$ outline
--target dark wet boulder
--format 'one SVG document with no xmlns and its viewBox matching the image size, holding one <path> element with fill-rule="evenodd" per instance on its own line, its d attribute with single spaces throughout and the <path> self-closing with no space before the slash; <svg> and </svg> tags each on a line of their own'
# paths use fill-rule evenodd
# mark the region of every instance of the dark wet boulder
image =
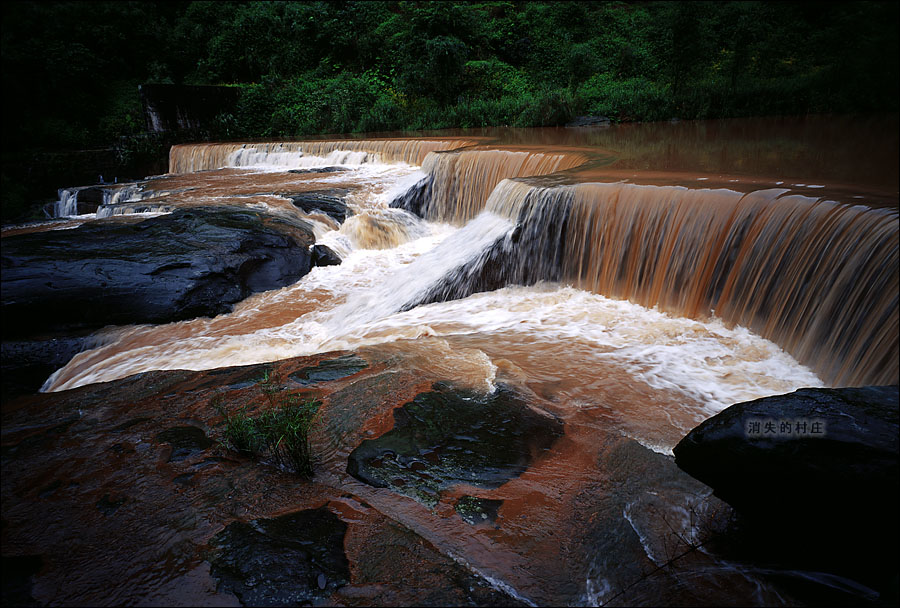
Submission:
<svg viewBox="0 0 900 608">
<path fill-rule="evenodd" d="M 312 266 L 328 266 L 341 264 L 342 260 L 339 255 L 326 245 L 317 244 L 312 247 L 311 252 Z"/>
<path fill-rule="evenodd" d="M 732 406 L 693 429 L 674 449 L 677 465 L 712 488 L 717 495 L 742 512 L 767 513 L 777 501 L 781 513 L 790 510 L 802 513 L 809 509 L 834 508 L 839 505 L 860 510 L 867 499 L 880 504 L 897 501 L 898 463 L 898 387 L 866 387 L 837 389 L 802 389 L 790 394 L 764 398 Z M 879 509 L 879 505 L 865 505 L 864 510 Z"/>
<path fill-rule="evenodd" d="M 765 566 L 791 571 L 802 570 L 839 577 L 860 596 L 890 598 L 886 606 L 896 602 L 897 555 L 894 544 L 898 533 L 898 386 L 829 389 L 808 389 L 734 405 L 696 427 L 674 449 L 677 466 L 712 488 L 715 494 L 733 506 L 739 517 L 729 550 L 739 547 L 739 559 L 750 557 Z"/>
<path fill-rule="evenodd" d="M 339 223 L 343 223 L 346 218 L 352 214 L 344 199 L 345 191 L 329 191 L 327 192 L 312 192 L 286 195 L 296 207 L 307 213 L 319 213 L 330 217 Z"/>
<path fill-rule="evenodd" d="M 74 355 L 95 345 L 97 341 L 89 337 L 71 336 L 39 337 L 30 339 L 3 341 L 0 347 L 0 369 L 3 379 L 0 401 L 4 401 L 17 395 L 34 393 L 38 391 L 49 376 L 68 362 Z"/>
<path fill-rule="evenodd" d="M 349 456 L 347 470 L 350 475 L 372 486 L 385 487 L 430 506 L 437 504 L 442 489 L 460 483 L 494 489 L 524 472 L 535 458 L 550 447 L 563 433 L 562 424 L 555 418 L 531 408 L 523 398 L 510 388 L 501 386 L 489 394 L 457 389 L 445 383 L 436 383 L 431 391 L 418 394 L 412 401 L 394 410 L 394 428 L 376 439 L 363 441 Z"/>
<path fill-rule="evenodd" d="M 231 523 L 213 539 L 212 575 L 218 579 L 221 588 L 235 594 L 244 606 L 285 606 L 308 605 L 317 603 L 350 581 L 349 565 L 344 552 L 344 541 L 347 525 L 329 510 L 324 507 L 291 513 L 271 519 L 258 519 L 249 523 L 237 522 Z"/>
<path fill-rule="evenodd" d="M 45 333 L 59 335 L 87 328 L 140 323 L 163 323 L 201 316 L 212 316 L 230 311 L 233 305 L 251 294 L 292 284 L 311 270 L 309 247 L 315 242 L 311 226 L 300 220 L 287 220 L 240 208 L 215 207 L 185 209 L 130 225 L 116 222 L 91 222 L 74 229 L 26 234 L 2 239 L 2 306 L 4 338 Z"/>
<path fill-rule="evenodd" d="M 33 579 L 40 571 L 44 564 L 44 558 L 39 555 L 3 555 L 2 560 L 2 606 L 42 606 L 40 602 L 36 601 L 32 595 L 33 585 Z"/>
<path fill-rule="evenodd" d="M 403 209 L 413 214 L 423 218 L 427 218 L 429 203 L 432 197 L 433 180 L 431 176 L 426 176 L 410 188 L 404 193 L 397 197 L 390 203 L 390 207 L 395 208 Z"/>
</svg>

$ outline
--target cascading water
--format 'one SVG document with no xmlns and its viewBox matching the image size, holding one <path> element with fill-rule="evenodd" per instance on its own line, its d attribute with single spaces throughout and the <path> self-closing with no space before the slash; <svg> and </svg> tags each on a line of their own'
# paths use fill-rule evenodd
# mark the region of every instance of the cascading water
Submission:
<svg viewBox="0 0 900 608">
<path fill-rule="evenodd" d="M 373 342 L 359 328 L 423 304 L 445 302 L 507 285 L 531 285 L 542 281 L 558 282 L 698 320 L 719 318 L 729 325 L 747 326 L 813 367 L 829 384 L 889 382 L 897 376 L 897 275 L 883 270 L 897 266 L 896 213 L 788 194 L 785 190 L 759 190 L 746 194 L 724 189 L 644 186 L 626 183 L 576 183 L 546 186 L 535 176 L 573 168 L 585 163 L 584 155 L 572 151 L 558 154 L 503 150 L 432 151 L 472 143 L 458 140 L 307 142 L 293 144 L 201 144 L 175 147 L 170 155 L 173 172 L 188 166 L 212 168 L 222 162 L 266 167 L 269 172 L 300 164 L 323 167 L 339 160 L 361 163 L 372 154 L 393 155 L 394 158 L 426 157 L 422 172 L 403 173 L 405 191 L 395 191 L 389 205 L 415 211 L 426 219 L 443 221 L 463 227 L 429 253 L 387 275 L 377 289 L 355 290 L 351 287 L 338 307 L 319 313 L 312 341 L 304 329 L 287 349 L 271 349 L 266 356 L 262 344 L 273 332 L 229 339 L 249 340 L 258 345 L 238 359 L 169 354 L 166 364 L 155 357 L 140 367 L 128 366 L 115 373 L 100 362 L 71 378 L 65 369 L 45 386 L 49 391 L 155 367 L 178 365 L 197 368 L 315 352 Z M 321 235 L 346 257 L 354 248 L 360 256 L 429 236 L 403 210 L 388 208 L 384 196 L 373 206 L 357 205 L 356 213 L 338 231 Z M 282 336 L 302 325 L 302 318 L 275 331 Z"/>
<path fill-rule="evenodd" d="M 54 205 L 52 217 L 66 217 L 78 215 L 78 189 L 58 189 L 58 200 Z"/>
<path fill-rule="evenodd" d="M 509 181 L 498 187 L 488 203 L 488 210 L 517 222 L 517 231 L 476 264 L 449 276 L 416 303 L 440 301 L 513 284 L 531 284 L 539 280 L 562 281 L 591 291 L 690 317 L 718 316 L 729 323 L 745 326 L 776 342 L 834 385 L 887 384 L 898 376 L 898 275 L 884 270 L 898 266 L 897 213 L 800 196 L 785 196 L 786 190 L 763 190 L 744 195 L 728 190 L 689 190 L 685 188 L 591 183 L 547 188 Z M 463 218 L 469 214 L 468 200 L 456 209 Z"/>
<path fill-rule="evenodd" d="M 428 153 L 439 150 L 451 150 L 472 144 L 471 140 L 455 139 L 405 140 L 355 140 L 263 143 L 255 144 L 187 144 L 172 146 L 169 157 L 169 172 L 175 174 L 209 170 L 232 166 L 233 161 L 243 162 L 247 160 L 253 164 L 281 164 L 299 160 L 305 156 L 327 158 L 332 152 L 344 157 L 349 155 L 363 153 L 372 155 L 382 162 L 394 162 L 421 165 Z"/>
<path fill-rule="evenodd" d="M 853 188 L 819 188 L 820 179 L 788 190 L 780 180 L 713 175 L 637 178 L 610 171 L 586 148 L 489 146 L 477 138 L 178 145 L 170 152 L 170 173 L 112 194 L 97 216 L 156 205 L 244 207 L 311 223 L 316 241 L 339 253 L 341 265 L 316 267 L 292 286 L 255 294 L 226 314 L 162 325 L 110 328 L 45 382 L 44 391 L 61 391 L 153 370 L 199 370 L 261 363 L 341 350 L 356 351 L 371 367 L 325 388 L 317 482 L 346 491 L 349 454 L 363 439 L 383 434 L 403 401 L 440 379 L 478 395 L 519 391 L 528 405 L 561 422 L 565 433 L 519 476 L 494 489 L 463 483 L 444 490 L 436 507 L 417 503 L 415 494 L 355 483 L 348 491 L 404 525 L 492 585 L 531 604 L 607 602 L 669 558 L 666 526 L 695 532 L 694 508 L 709 495 L 674 470 L 670 450 L 692 427 L 731 404 L 811 386 L 897 382 L 898 226 L 896 205 L 857 205 Z M 710 588 L 739 588 L 764 605 L 782 600 L 749 572 L 695 552 L 686 598 Z M 465 523 L 454 509 L 472 496 L 500 505 L 496 522 Z M 346 217 L 301 209 L 293 201 L 304 194 L 346 203 Z M 219 372 L 201 391 L 231 396 L 257 390 L 218 382 Z"/>
</svg>

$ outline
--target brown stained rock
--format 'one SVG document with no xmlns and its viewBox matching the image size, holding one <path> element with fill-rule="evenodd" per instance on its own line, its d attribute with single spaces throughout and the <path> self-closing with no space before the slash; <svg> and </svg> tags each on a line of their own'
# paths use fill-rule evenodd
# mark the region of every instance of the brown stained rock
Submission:
<svg viewBox="0 0 900 608">
<path fill-rule="evenodd" d="M 40 555 L 39 566 L 4 579 L 4 595 L 22 604 L 107 605 L 155 603 L 165 605 L 238 605 L 238 600 L 210 562 L 218 548 L 214 539 L 225 530 L 302 511 L 326 509 L 346 531 L 345 551 L 349 569 L 344 579 L 322 571 L 305 583 L 316 600 L 347 605 L 367 605 L 472 603 L 490 605 L 515 603 L 416 535 L 349 492 L 302 479 L 227 450 L 221 444 L 221 417 L 213 404 L 266 408 L 269 402 L 258 381 L 246 386 L 245 379 L 267 377 L 285 393 L 309 394 L 286 381 L 287 374 L 342 355 L 337 353 L 227 370 L 151 372 L 112 382 L 56 393 L 24 396 L 2 404 L 2 504 L 4 565 Z M 316 389 L 327 413 L 331 394 L 354 395 L 353 383 L 363 382 L 370 399 L 378 402 L 377 382 L 363 380 L 379 375 L 385 366 L 370 361 L 370 366 L 351 378 L 337 379 Z M 384 382 L 385 402 L 420 389 L 412 378 L 412 387 Z M 328 432 L 320 433 L 313 450 L 321 450 Z M 384 540 L 377 550 L 362 539 Z M 183 448 L 184 458 L 173 457 Z M 402 563 L 402 572 L 391 567 Z"/>
</svg>

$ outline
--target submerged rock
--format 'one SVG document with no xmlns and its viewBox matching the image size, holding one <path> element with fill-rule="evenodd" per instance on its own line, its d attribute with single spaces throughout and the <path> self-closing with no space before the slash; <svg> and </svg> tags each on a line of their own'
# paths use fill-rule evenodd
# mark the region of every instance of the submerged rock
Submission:
<svg viewBox="0 0 900 608">
<path fill-rule="evenodd" d="M 609 127 L 611 124 L 611 119 L 605 116 L 598 115 L 594 116 L 580 116 L 576 117 L 570 122 L 565 125 L 565 127 Z"/>
<path fill-rule="evenodd" d="M 303 368 L 289 375 L 289 378 L 302 386 L 307 386 L 340 379 L 353 375 L 369 366 L 365 360 L 355 355 L 346 355 L 337 358 L 319 362 L 316 366 Z"/>
<path fill-rule="evenodd" d="M 148 219 L 134 225 L 92 222 L 70 230 L 26 234 L 4 238 L 2 258 L 2 307 L 5 338 L 47 332 L 58 334 L 115 324 L 162 323 L 229 312 L 233 304 L 253 293 L 290 285 L 310 270 L 309 246 L 315 242 L 311 227 L 304 222 L 278 219 L 245 209 L 218 207 L 177 210 L 169 215 Z"/>
<path fill-rule="evenodd" d="M 533 460 L 563 434 L 562 424 L 554 418 L 536 411 L 510 389 L 502 386 L 489 395 L 453 388 L 443 383 L 436 383 L 432 391 L 418 394 L 413 401 L 394 409 L 394 428 L 377 439 L 363 441 L 349 456 L 347 470 L 352 476 L 375 487 L 386 487 L 431 506 L 437 504 L 441 489 L 455 484 L 464 483 L 487 488 L 496 488 L 525 471 Z"/>
<path fill-rule="evenodd" d="M 306 213 L 320 213 L 329 216 L 339 223 L 343 223 L 348 216 L 352 214 L 342 196 L 345 192 L 339 191 L 331 192 L 314 192 L 286 195 L 292 202 L 297 207 Z"/>
<path fill-rule="evenodd" d="M 454 508 L 463 520 L 472 525 L 477 525 L 483 523 L 492 523 L 496 520 L 500 506 L 504 503 L 501 500 L 486 499 L 467 495 L 460 498 L 457 502 Z"/>
<path fill-rule="evenodd" d="M 343 172 L 351 170 L 350 168 L 339 166 L 328 166 L 326 167 L 316 167 L 288 170 L 288 173 L 297 174 L 313 174 L 328 173 Z"/>
<path fill-rule="evenodd" d="M 203 430 L 195 426 L 189 425 L 170 427 L 156 435 L 156 440 L 167 443 L 172 446 L 172 451 L 168 459 L 169 462 L 179 462 L 195 454 L 203 451 L 214 444 L 206 435 Z"/>
<path fill-rule="evenodd" d="M 344 552 L 344 541 L 347 525 L 326 507 L 291 513 L 271 519 L 258 519 L 248 523 L 238 522 L 231 523 L 210 542 L 217 552 L 210 560 L 212 565 L 211 574 L 219 580 L 220 587 L 235 594 L 245 606 L 283 606 L 304 605 L 328 596 L 335 590 L 347 584 L 350 579 L 349 565 Z"/>
</svg>

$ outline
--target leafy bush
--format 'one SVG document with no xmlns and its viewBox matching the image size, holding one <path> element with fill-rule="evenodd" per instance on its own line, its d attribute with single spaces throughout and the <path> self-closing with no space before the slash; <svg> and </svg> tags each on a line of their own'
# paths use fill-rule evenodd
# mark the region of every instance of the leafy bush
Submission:
<svg viewBox="0 0 900 608">
<path fill-rule="evenodd" d="M 595 75 L 578 87 L 576 95 L 583 111 L 589 114 L 607 116 L 616 120 L 665 120 L 675 115 L 668 87 L 651 81 L 643 77 L 637 77 L 620 80 L 608 73 Z"/>
</svg>

